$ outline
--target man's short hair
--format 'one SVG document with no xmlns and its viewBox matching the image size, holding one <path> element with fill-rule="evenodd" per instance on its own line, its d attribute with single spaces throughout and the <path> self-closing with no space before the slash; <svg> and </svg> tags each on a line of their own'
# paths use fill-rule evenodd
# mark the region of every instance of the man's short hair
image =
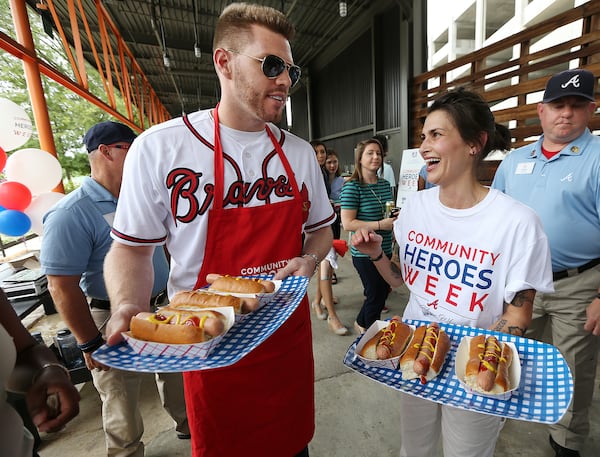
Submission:
<svg viewBox="0 0 600 457">
<path fill-rule="evenodd" d="M 251 25 L 259 25 L 268 29 L 285 37 L 288 41 L 292 40 L 295 34 L 295 29 L 293 25 L 284 14 L 277 10 L 267 6 L 245 3 L 232 3 L 225 8 L 218 19 L 215 29 L 213 40 L 213 51 L 218 48 L 236 48 L 245 42 L 250 38 L 251 30 Z"/>
</svg>

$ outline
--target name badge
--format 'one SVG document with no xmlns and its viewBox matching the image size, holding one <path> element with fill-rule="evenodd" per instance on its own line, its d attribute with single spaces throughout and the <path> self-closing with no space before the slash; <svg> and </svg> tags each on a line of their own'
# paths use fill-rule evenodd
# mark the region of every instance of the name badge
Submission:
<svg viewBox="0 0 600 457">
<path fill-rule="evenodd" d="M 523 162 L 518 164 L 516 169 L 515 174 L 519 175 L 520 174 L 531 174 L 533 171 L 535 164 L 535 162 Z"/>
</svg>

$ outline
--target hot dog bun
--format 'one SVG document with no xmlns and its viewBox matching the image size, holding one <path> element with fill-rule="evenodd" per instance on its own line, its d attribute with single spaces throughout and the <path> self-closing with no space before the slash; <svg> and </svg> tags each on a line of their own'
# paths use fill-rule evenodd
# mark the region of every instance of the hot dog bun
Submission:
<svg viewBox="0 0 600 457">
<path fill-rule="evenodd" d="M 402 372 L 403 378 L 408 379 L 413 379 L 419 377 L 414 371 L 414 362 L 417 357 L 424 339 L 426 328 L 426 326 L 419 326 L 414 331 L 407 349 L 400 359 L 399 367 Z"/>
<path fill-rule="evenodd" d="M 242 300 L 238 297 L 230 295 L 220 295 L 201 290 L 179 291 L 177 292 L 170 301 L 169 308 L 178 308 L 178 309 L 195 311 L 199 308 L 212 308 L 217 307 L 230 306 L 234 308 L 234 312 L 238 314 L 242 313 Z"/>
<path fill-rule="evenodd" d="M 266 280 L 251 278 L 234 277 L 234 276 L 214 274 L 208 274 L 206 278 L 207 282 L 210 284 L 209 289 L 214 291 L 235 293 L 250 294 L 271 293 L 275 290 L 275 286 L 273 282 Z"/>
<path fill-rule="evenodd" d="M 154 313 L 139 313 L 131 318 L 130 326 L 131 334 L 136 339 L 161 343 L 174 344 L 191 344 L 204 342 L 213 337 L 220 335 L 225 329 L 224 316 L 218 312 L 210 310 L 194 312 L 189 312 L 164 308 Z"/>
<path fill-rule="evenodd" d="M 450 338 L 443 329 L 441 329 L 437 323 L 433 322 L 426 326 L 421 326 L 417 328 L 413 334 L 413 338 L 409 344 L 409 347 L 400 360 L 400 367 L 404 379 L 412 379 L 419 378 L 423 384 L 437 376 L 442 368 L 451 346 Z"/>
<path fill-rule="evenodd" d="M 402 322 L 400 316 L 394 316 L 387 326 L 378 331 L 375 336 L 370 339 L 363 347 L 359 354 L 366 359 L 375 360 L 383 360 L 400 356 L 405 349 L 410 339 L 412 332 L 412 328 Z"/>
<path fill-rule="evenodd" d="M 513 350 L 508 344 L 502 343 L 494 336 L 479 335 L 470 339 L 469 344 L 469 359 L 465 371 L 465 383 L 473 390 L 480 392 L 496 394 L 503 393 L 511 389 L 509 374 L 509 368 L 513 359 Z"/>
<path fill-rule="evenodd" d="M 206 279 L 210 286 L 207 290 L 218 293 L 247 295 L 241 297 L 241 313 L 244 314 L 254 311 L 260 307 L 260 299 L 255 295 L 274 292 L 275 288 L 275 284 L 271 281 L 252 278 L 246 278 L 215 274 L 208 274 Z"/>
</svg>

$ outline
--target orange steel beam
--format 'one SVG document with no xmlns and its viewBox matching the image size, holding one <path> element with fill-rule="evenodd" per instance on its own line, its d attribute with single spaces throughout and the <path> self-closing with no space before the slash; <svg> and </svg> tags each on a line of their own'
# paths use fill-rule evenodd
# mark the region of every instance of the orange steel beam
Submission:
<svg viewBox="0 0 600 457">
<path fill-rule="evenodd" d="M 120 121 L 128 125 L 133 129 L 141 130 L 138 125 L 132 122 L 126 117 L 89 92 L 86 88 L 75 82 L 47 63 L 39 59 L 27 49 L 2 32 L 0 32 L 0 47 L 14 56 L 24 61 L 37 62 L 40 72 L 49 78 L 80 96 L 116 118 Z"/>
<path fill-rule="evenodd" d="M 24 71 L 36 126 L 38 132 L 41 149 L 57 157 L 56 149 L 43 88 L 39 68 L 36 61 L 28 60 L 23 60 Z M 10 0 L 11 7 L 16 36 L 20 43 L 35 56 L 35 47 L 31 32 L 29 20 L 26 7 L 24 2 L 17 0 Z M 61 180 L 60 182 L 53 190 L 64 193 L 64 188 Z"/>
<path fill-rule="evenodd" d="M 53 18 L 57 33 L 60 38 L 75 80 L 59 71 L 51 64 L 40 59 L 33 50 L 16 42 L 6 34 L 0 32 L 0 47 L 21 60 L 30 62 L 36 66 L 38 71 L 82 97 L 137 131 L 143 131 L 147 126 L 162 122 L 172 117 L 160 101 L 158 97 L 100 0 L 95 0 L 98 26 L 97 38 L 92 33 L 89 19 L 86 15 L 80 0 L 69 0 L 67 4 L 69 9 L 69 26 L 73 36 L 73 42 L 69 44 L 65 30 L 65 26 L 61 23 L 52 0 L 45 0 L 45 5 Z M 83 46 L 83 41 L 87 43 L 103 85 L 104 93 L 96 94 L 92 93 L 89 85 Z M 120 92 L 125 105 L 125 113 L 119 113 L 115 97 L 116 89 Z M 11 4 L 18 4 L 26 16 L 26 3 L 19 0 L 10 0 Z M 28 19 L 27 29 L 31 35 Z M 83 26 L 78 25 L 78 18 Z"/>
</svg>

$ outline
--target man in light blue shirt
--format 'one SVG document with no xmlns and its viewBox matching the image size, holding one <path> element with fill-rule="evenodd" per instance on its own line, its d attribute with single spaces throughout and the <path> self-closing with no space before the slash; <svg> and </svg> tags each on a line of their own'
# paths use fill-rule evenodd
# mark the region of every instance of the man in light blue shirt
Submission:
<svg viewBox="0 0 600 457">
<path fill-rule="evenodd" d="M 557 456 L 578 457 L 589 431 L 589 407 L 592 401 L 599 345 L 600 319 L 600 138 L 592 134 L 587 127 L 596 107 L 594 95 L 597 82 L 593 74 L 585 70 L 568 70 L 552 76 L 547 84 L 542 102 L 536 107 L 544 134 L 534 143 L 515 150 L 504 159 L 498 169 L 492 186 L 525 203 L 538 213 L 548 237 L 551 250 L 555 294 L 535 294 L 533 320 L 528 336 L 541 337 L 545 324 L 549 325 L 553 343 L 566 358 L 574 378 L 574 398 L 561 422 L 550 426 L 550 443 Z"/>
<path fill-rule="evenodd" d="M 110 233 L 121 186 L 124 160 L 135 135 L 129 127 L 119 123 L 108 121 L 94 125 L 87 133 L 84 139 L 89 155 L 91 177 L 86 177 L 80 187 L 59 201 L 44 217 L 44 228 L 40 258 L 42 269 L 48 278 L 48 286 L 56 307 L 62 318 L 77 340 L 102 401 L 102 413 L 107 452 L 109 457 L 144 456 L 144 445 L 141 439 L 144 430 L 138 402 L 142 378 L 140 374 L 106 367 L 93 359 L 90 355 L 104 343 L 104 328 L 111 312 L 103 276 L 104 259 L 112 243 Z M 180 373 L 157 374 L 159 391 L 163 404 L 175 422 L 178 437 L 190 438 L 183 391 L 183 381 Z M 156 248 L 153 260 L 154 270 L 152 304 L 156 305 L 165 290 L 169 272 L 168 263 L 163 248 Z"/>
</svg>

